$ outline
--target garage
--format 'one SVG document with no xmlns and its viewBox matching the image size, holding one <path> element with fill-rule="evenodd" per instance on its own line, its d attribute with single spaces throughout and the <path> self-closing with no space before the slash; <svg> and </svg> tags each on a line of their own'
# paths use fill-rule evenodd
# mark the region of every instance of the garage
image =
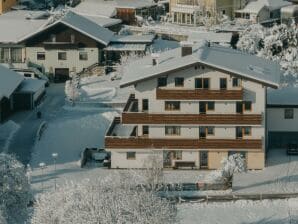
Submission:
<svg viewBox="0 0 298 224">
<path fill-rule="evenodd" d="M 287 148 L 289 144 L 294 142 L 298 143 L 298 132 L 269 132 L 268 135 L 268 145 L 270 149 L 275 148 Z"/>
<path fill-rule="evenodd" d="M 21 84 L 17 91 L 13 94 L 13 101 L 14 109 L 17 110 L 30 110 L 35 108 L 40 102 L 45 94 L 45 81 L 36 79 L 25 79 Z"/>
<path fill-rule="evenodd" d="M 55 70 L 54 81 L 57 82 L 64 82 L 69 79 L 69 69 L 67 68 L 56 68 Z"/>
</svg>

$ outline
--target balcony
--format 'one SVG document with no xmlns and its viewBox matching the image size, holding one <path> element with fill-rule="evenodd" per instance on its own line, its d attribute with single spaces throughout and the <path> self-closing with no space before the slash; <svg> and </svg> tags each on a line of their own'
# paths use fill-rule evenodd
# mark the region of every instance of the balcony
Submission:
<svg viewBox="0 0 298 224">
<path fill-rule="evenodd" d="M 138 112 L 138 101 L 133 94 L 131 94 L 124 108 L 122 115 L 122 123 L 125 124 L 174 124 L 197 125 L 261 125 L 263 118 L 261 114 L 199 114 L 192 114 L 156 113 Z"/>
<path fill-rule="evenodd" d="M 185 89 L 161 88 L 157 88 L 156 91 L 156 99 L 161 100 L 234 100 L 236 101 L 243 100 L 243 89 L 231 90 L 219 90 L 197 89 Z"/>
<path fill-rule="evenodd" d="M 162 138 L 164 139 L 156 138 L 151 138 L 137 137 L 136 126 L 124 125 L 120 124 L 120 117 L 114 119 L 106 135 L 105 140 L 105 147 L 108 149 L 137 149 L 152 148 L 161 149 L 165 148 L 170 149 L 228 149 L 226 150 L 240 149 L 258 151 L 262 150 L 262 139 L 204 139 L 170 138 Z"/>
</svg>

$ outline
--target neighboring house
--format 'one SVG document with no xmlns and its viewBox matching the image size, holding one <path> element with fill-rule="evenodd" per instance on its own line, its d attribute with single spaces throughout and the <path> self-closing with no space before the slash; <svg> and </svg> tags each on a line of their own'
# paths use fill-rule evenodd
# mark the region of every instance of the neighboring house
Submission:
<svg viewBox="0 0 298 224">
<path fill-rule="evenodd" d="M 220 16 L 228 16 L 231 20 L 234 16 L 234 11 L 243 8 L 247 0 L 187 0 L 170 0 L 170 11 L 171 21 L 174 23 L 184 25 L 193 25 L 191 26 L 201 25 L 205 17 L 213 18 L 216 23 Z"/>
<path fill-rule="evenodd" d="M 72 10 L 79 14 L 95 16 L 100 16 L 120 19 L 126 24 L 132 24 L 132 25 L 136 24 L 136 16 L 140 16 L 146 19 L 150 16 L 154 19 L 157 19 L 157 15 L 161 12 L 158 4 L 151 0 L 111 0 L 107 1 L 103 0 L 85 0 L 73 9 Z"/>
<path fill-rule="evenodd" d="M 52 75 L 55 80 L 62 81 L 69 78 L 71 72 L 80 72 L 89 68 L 93 69 L 100 65 L 105 65 L 112 62 L 108 60 L 116 60 L 120 57 L 110 57 L 105 54 L 115 52 L 116 56 L 120 52 L 142 52 L 146 51 L 148 45 L 153 42 L 154 36 L 150 35 L 138 36 L 133 35 L 124 37 L 113 34 L 115 33 L 104 27 L 115 24 L 109 18 L 105 18 L 85 16 L 79 15 L 69 10 L 63 14 L 50 15 L 46 12 L 30 12 L 30 15 L 24 11 L 11 12 L 6 15 L 0 16 L 0 28 L 3 30 L 9 26 L 11 29 L 0 35 L 0 63 L 5 63 L 10 64 L 10 67 L 24 67 L 24 63 L 33 66 L 38 66 L 48 74 Z"/>
<path fill-rule="evenodd" d="M 268 22 L 276 20 L 280 20 L 280 12 L 282 7 L 288 6 L 292 4 L 291 2 L 283 0 L 252 0 L 242 9 L 236 11 L 235 13 L 235 17 L 237 18 L 246 20 L 252 23 L 261 23 Z"/>
<path fill-rule="evenodd" d="M 0 66 L 0 122 L 2 122 L 12 113 L 14 109 L 13 104 L 13 94 L 21 84 L 24 79 L 24 77 L 9 69 L 1 65 Z"/>
<path fill-rule="evenodd" d="M 189 166 L 202 169 L 218 169 L 221 165 L 221 160 L 231 154 L 238 152 L 244 155 L 249 169 L 263 169 L 265 164 L 266 134 L 266 93 L 267 87 L 278 88 L 281 71 L 278 64 L 258 57 L 220 46 L 215 46 L 208 44 L 197 44 L 193 46 L 186 44 L 179 48 L 156 55 L 149 56 L 130 64 L 126 69 L 120 85 L 123 87 L 133 85 L 136 92 L 130 96 L 121 116 L 115 118 L 106 134 L 105 141 L 105 149 L 111 152 L 112 168 L 142 168 L 154 152 L 163 162 L 163 167 L 170 167 Z"/>
<path fill-rule="evenodd" d="M 298 143 L 298 88 L 290 87 L 286 87 L 281 89 L 268 91 L 267 102 L 267 118 L 268 140 L 268 144 L 269 148 L 283 148 L 287 147 L 289 143 L 294 142 Z"/>
<path fill-rule="evenodd" d="M 11 9 L 11 7 L 17 4 L 17 0 L 0 0 L 0 14 L 1 14 Z"/>
<path fill-rule="evenodd" d="M 295 4 L 296 5 L 292 5 L 281 8 L 281 22 L 285 24 L 290 25 L 294 20 L 297 25 L 298 23 L 298 4 Z M 298 1 L 296 2 L 298 3 Z"/>
</svg>

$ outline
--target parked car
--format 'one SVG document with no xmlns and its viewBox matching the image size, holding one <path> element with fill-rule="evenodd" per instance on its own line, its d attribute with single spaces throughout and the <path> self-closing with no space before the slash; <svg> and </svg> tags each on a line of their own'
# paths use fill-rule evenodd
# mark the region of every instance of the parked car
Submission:
<svg viewBox="0 0 298 224">
<path fill-rule="evenodd" d="M 287 154 L 290 155 L 298 155 L 298 144 L 296 142 L 292 142 L 288 145 Z"/>
</svg>

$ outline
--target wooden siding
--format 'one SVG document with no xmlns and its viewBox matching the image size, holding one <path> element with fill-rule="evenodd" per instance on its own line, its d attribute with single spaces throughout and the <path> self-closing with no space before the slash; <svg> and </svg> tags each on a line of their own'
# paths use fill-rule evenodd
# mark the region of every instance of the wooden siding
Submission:
<svg viewBox="0 0 298 224">
<path fill-rule="evenodd" d="M 156 99 L 159 100 L 212 100 L 242 100 L 243 98 L 243 89 L 239 90 L 219 90 L 197 89 L 191 89 L 193 90 L 185 89 L 169 89 L 157 88 L 156 91 Z"/>
<path fill-rule="evenodd" d="M 122 123 L 125 124 L 201 124 L 224 125 L 262 125 L 262 115 L 258 114 L 151 114 L 139 112 L 133 113 L 134 112 L 128 113 L 123 112 L 122 115 Z"/>
<path fill-rule="evenodd" d="M 106 136 L 105 141 L 105 147 L 109 149 L 135 149 L 152 148 L 156 148 L 160 149 L 164 148 L 171 149 L 225 149 L 229 150 L 234 149 L 245 149 L 262 150 L 262 140 L 260 139 L 247 140 L 239 139 L 176 139 L 172 138 L 166 139 L 155 139 L 135 137 L 127 138 L 116 137 L 112 137 Z"/>
</svg>

